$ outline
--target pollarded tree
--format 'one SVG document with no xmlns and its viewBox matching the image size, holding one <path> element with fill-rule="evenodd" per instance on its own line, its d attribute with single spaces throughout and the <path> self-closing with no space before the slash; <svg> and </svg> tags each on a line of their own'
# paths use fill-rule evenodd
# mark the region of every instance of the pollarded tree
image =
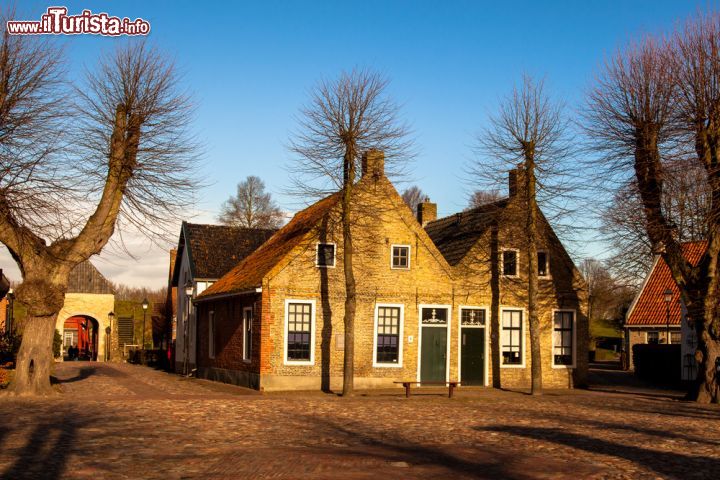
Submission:
<svg viewBox="0 0 720 480">
<path fill-rule="evenodd" d="M 343 72 L 337 79 L 322 81 L 312 90 L 309 104 L 300 111 L 299 130 L 290 141 L 290 150 L 298 156 L 294 169 L 296 175 L 295 192 L 303 195 L 322 196 L 339 189 L 341 210 L 340 219 L 343 247 L 343 269 L 345 280 L 343 388 L 343 396 L 352 395 L 354 387 L 354 325 L 356 306 L 356 282 L 353 265 L 355 250 L 354 236 L 351 229 L 355 217 L 373 215 L 373 212 L 353 212 L 351 201 L 361 165 L 362 154 L 371 150 L 379 150 L 385 153 L 386 166 L 400 165 L 399 161 L 409 155 L 408 130 L 398 119 L 398 107 L 386 94 L 387 80 L 378 74 L 367 70 L 354 70 L 350 72 Z"/>
<path fill-rule="evenodd" d="M 645 231 L 654 251 L 660 252 L 680 289 L 690 322 L 694 324 L 698 339 L 695 357 L 699 364 L 698 379 L 691 395 L 700 402 L 720 402 L 716 364 L 720 355 L 720 213 L 720 15 L 712 14 L 691 19 L 668 40 L 647 37 L 619 52 L 607 62 L 601 73 L 596 88 L 591 92 L 586 117 L 586 128 L 597 150 L 605 152 L 604 163 L 607 178 L 616 178 L 625 184 L 635 181 L 643 212 Z M 672 221 L 663 200 L 671 170 L 679 162 L 690 168 L 702 167 L 709 191 L 710 203 L 706 219 L 707 249 L 696 265 L 684 256 L 677 224 Z"/>
<path fill-rule="evenodd" d="M 538 311 L 538 197 L 542 195 L 546 198 L 561 198 L 567 191 L 557 180 L 565 171 L 564 161 L 567 157 L 567 122 L 563 116 L 561 105 L 552 101 L 545 91 L 543 81 L 536 81 L 526 75 L 520 87 L 514 88 L 512 94 L 501 103 L 498 114 L 490 118 L 490 126 L 479 136 L 480 150 L 483 156 L 472 168 L 472 172 L 478 177 L 487 181 L 496 179 L 501 171 L 504 177 L 506 170 L 517 169 L 517 195 L 522 205 L 521 219 L 513 219 L 523 224 L 521 239 L 527 258 L 527 306 L 530 337 L 532 394 L 542 394 L 542 375 L 540 335 L 540 325 Z"/>
<path fill-rule="evenodd" d="M 176 220 L 180 209 L 190 202 L 196 176 L 194 170 L 196 147 L 188 133 L 191 109 L 188 97 L 178 89 L 178 79 L 173 67 L 161 54 L 142 43 L 130 43 L 105 58 L 96 69 L 88 73 L 86 83 L 74 91 L 75 103 L 64 94 L 59 50 L 26 36 L 9 36 L 6 32 L 0 45 L 0 170 L 0 239 L 18 264 L 23 280 L 16 293 L 17 300 L 27 306 L 28 316 L 17 361 L 16 375 L 11 390 L 19 395 L 51 393 L 50 367 L 53 360 L 52 347 L 57 315 L 62 307 L 69 274 L 76 265 L 101 252 L 119 226 L 136 225 L 149 235 L 162 234 L 165 228 Z"/>
<path fill-rule="evenodd" d="M 282 224 L 283 218 L 282 212 L 274 202 L 270 193 L 265 191 L 265 184 L 258 176 L 249 176 L 243 181 L 238 183 L 236 195 L 229 198 L 222 206 L 218 220 L 225 225 L 255 228 L 277 229 Z"/>
</svg>

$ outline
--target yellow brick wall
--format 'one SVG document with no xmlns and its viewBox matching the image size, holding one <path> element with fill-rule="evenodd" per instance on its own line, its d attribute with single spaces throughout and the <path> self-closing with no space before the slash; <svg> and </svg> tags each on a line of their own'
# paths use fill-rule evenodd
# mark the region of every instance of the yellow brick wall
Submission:
<svg viewBox="0 0 720 480">
<path fill-rule="evenodd" d="M 355 331 L 355 375 L 357 387 L 391 385 L 393 380 L 414 380 L 418 377 L 419 304 L 450 305 L 449 345 L 449 379 L 458 379 L 459 348 L 459 306 L 487 306 L 486 336 L 491 334 L 490 235 L 481 241 L 464 264 L 450 268 L 404 206 L 398 203 L 399 197 L 389 182 L 385 181 L 355 204 L 358 210 L 374 212 L 371 218 L 357 219 L 353 229 L 355 240 L 354 268 L 358 294 Z M 343 352 L 336 343 L 343 335 L 344 299 L 343 250 L 336 211 L 324 231 L 328 232 L 322 241 L 336 243 L 336 268 L 319 268 L 315 267 L 315 247 L 319 237 L 315 233 L 288 255 L 288 259 L 266 278 L 263 285 L 261 387 L 268 390 L 290 388 L 317 388 L 327 385 L 328 376 L 331 388 L 338 388 L 342 378 Z M 556 238 L 545 230 L 542 248 L 549 249 L 552 279 L 540 281 L 540 308 L 543 375 L 546 386 L 563 388 L 584 383 L 587 367 L 587 322 L 582 282 Z M 285 303 L 286 299 L 315 300 L 315 353 L 313 366 L 286 365 L 284 361 Z M 374 311 L 377 303 L 403 304 L 404 308 L 402 347 L 402 367 L 373 367 Z M 576 309 L 576 378 L 572 379 L 570 369 L 552 367 L 552 312 L 554 308 Z M 525 368 L 500 368 L 503 387 L 529 387 L 530 365 L 529 330 L 525 313 Z M 499 298 L 501 307 L 518 307 L 526 310 L 526 284 L 522 274 L 519 280 L 500 280 Z M 411 267 L 409 271 L 390 269 L 391 247 L 394 243 L 411 245 Z M 519 238 L 517 231 L 509 228 L 498 231 L 498 243 L 503 247 L 523 247 L 513 239 Z M 486 353 L 489 385 L 492 385 L 492 358 L 489 343 Z M 526 268 L 526 258 L 520 253 L 520 270 Z M 377 198 L 386 199 L 385 207 L 377 208 Z"/>
</svg>

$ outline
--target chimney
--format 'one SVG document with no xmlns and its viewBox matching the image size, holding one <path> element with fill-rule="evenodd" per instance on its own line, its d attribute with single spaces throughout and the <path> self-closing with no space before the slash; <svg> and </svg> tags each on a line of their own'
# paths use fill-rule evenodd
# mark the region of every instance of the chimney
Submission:
<svg viewBox="0 0 720 480">
<path fill-rule="evenodd" d="M 420 224 L 424 227 L 428 223 L 437 219 L 437 204 L 431 202 L 427 196 L 422 202 L 418 204 L 417 209 L 417 219 Z"/>
<path fill-rule="evenodd" d="M 368 174 L 369 174 L 376 178 L 384 176 L 384 152 L 380 150 L 372 149 L 364 153 L 362 157 L 361 173 L 363 178 Z"/>
<path fill-rule="evenodd" d="M 509 197 L 513 197 L 517 194 L 518 184 L 518 168 L 509 171 Z"/>
</svg>

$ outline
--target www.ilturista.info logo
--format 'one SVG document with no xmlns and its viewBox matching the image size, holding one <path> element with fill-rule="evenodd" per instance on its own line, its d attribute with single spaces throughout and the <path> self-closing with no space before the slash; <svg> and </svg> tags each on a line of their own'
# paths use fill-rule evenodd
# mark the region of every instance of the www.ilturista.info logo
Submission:
<svg viewBox="0 0 720 480">
<path fill-rule="evenodd" d="M 65 34 L 69 35 L 82 34 L 90 34 L 110 36 L 133 35 L 147 35 L 150 31 L 150 23 L 140 18 L 133 20 L 111 16 L 106 13 L 93 14 L 90 10 L 84 10 L 78 15 L 67 15 L 67 7 L 49 7 L 46 14 L 42 15 L 40 21 L 7 21 L 6 27 L 9 34 L 18 35 Z"/>
</svg>

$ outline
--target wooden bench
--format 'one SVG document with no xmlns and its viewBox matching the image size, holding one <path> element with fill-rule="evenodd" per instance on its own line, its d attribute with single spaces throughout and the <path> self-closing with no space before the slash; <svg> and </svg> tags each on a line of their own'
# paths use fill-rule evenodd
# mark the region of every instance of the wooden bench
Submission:
<svg viewBox="0 0 720 480">
<path fill-rule="evenodd" d="M 439 385 L 444 386 L 448 385 L 448 398 L 453 398 L 454 389 L 462 383 L 458 381 L 423 381 L 396 381 L 392 383 L 398 384 L 402 384 L 405 389 L 405 394 L 406 398 L 410 398 L 410 389 L 413 384 L 417 385 L 430 386 Z"/>
</svg>

